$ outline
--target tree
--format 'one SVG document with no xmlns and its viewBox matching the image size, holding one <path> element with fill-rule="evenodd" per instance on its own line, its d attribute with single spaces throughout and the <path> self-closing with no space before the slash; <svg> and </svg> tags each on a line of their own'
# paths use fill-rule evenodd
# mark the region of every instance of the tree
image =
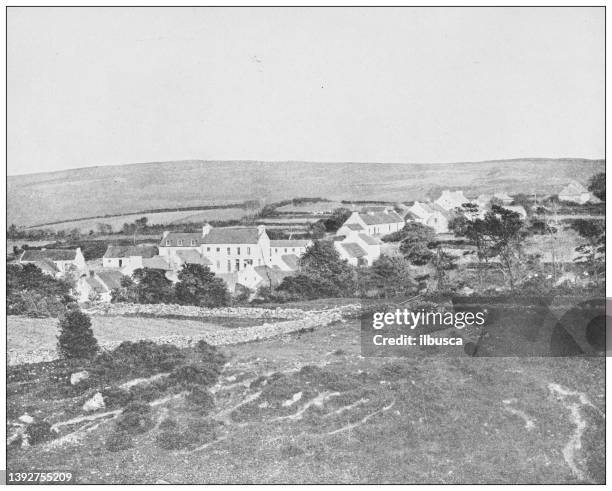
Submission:
<svg viewBox="0 0 612 491">
<path fill-rule="evenodd" d="M 582 255 L 574 260 L 585 260 L 590 269 L 596 285 L 599 285 L 599 276 L 605 269 L 605 224 L 598 220 L 592 220 L 578 219 L 572 223 L 571 228 L 577 232 L 582 237 L 588 241 L 575 249 Z"/>
<path fill-rule="evenodd" d="M 530 198 L 527 194 L 523 193 L 517 193 L 514 197 L 512 204 L 516 206 L 522 206 L 525 210 L 528 216 L 531 216 L 533 207 L 532 202 Z"/>
<path fill-rule="evenodd" d="M 606 201 L 606 190 L 605 173 L 599 173 L 592 176 L 589 180 L 588 186 L 588 190 L 594 194 L 598 198 L 602 201 Z"/>
<path fill-rule="evenodd" d="M 111 302 L 115 303 L 118 302 L 134 303 L 138 303 L 138 293 L 136 290 L 136 285 L 134 281 L 128 276 L 123 276 L 120 281 L 120 287 L 112 290 L 111 293 Z"/>
<path fill-rule="evenodd" d="M 337 208 L 332 212 L 331 216 L 324 221 L 325 228 L 329 232 L 336 232 L 344 223 L 351 215 L 352 212 L 346 208 Z"/>
<path fill-rule="evenodd" d="M 305 298 L 340 297 L 354 294 L 355 287 L 355 274 L 353 269 L 346 261 L 342 260 L 331 242 L 315 240 L 300 259 L 299 264 L 299 272 L 296 276 L 284 278 L 283 282 L 279 285 L 278 290 L 285 291 L 291 294 Z"/>
<path fill-rule="evenodd" d="M 172 282 L 165 277 L 165 271 L 157 269 L 140 268 L 133 271 L 133 278 L 136 284 L 135 287 L 137 302 L 146 304 L 167 303 L 172 303 L 174 300 L 174 291 L 172 286 Z"/>
<path fill-rule="evenodd" d="M 413 280 L 408 261 L 404 258 L 399 256 L 393 256 L 381 255 L 373 264 L 370 273 L 370 281 L 378 288 L 382 289 L 386 298 L 389 295 L 396 295 L 406 293 L 415 289 L 416 285 Z"/>
<path fill-rule="evenodd" d="M 98 352 L 98 344 L 91 328 L 91 321 L 89 317 L 77 309 L 67 311 L 60 321 L 60 333 L 58 337 L 58 350 L 63 358 L 91 358 Z"/>
<path fill-rule="evenodd" d="M 177 303 L 184 305 L 195 305 L 207 307 L 215 307 L 227 305 L 229 302 L 229 293 L 226 284 L 222 279 L 215 276 L 208 267 L 197 264 L 184 264 L 178 275 L 179 282 L 175 285 L 175 295 Z"/>
<path fill-rule="evenodd" d="M 427 264 L 431 260 L 433 253 L 428 246 L 435 241 L 435 232 L 432 228 L 417 222 L 408 222 L 399 232 L 399 236 L 401 241 L 399 249 L 406 259 L 414 265 L 419 266 Z"/>
</svg>

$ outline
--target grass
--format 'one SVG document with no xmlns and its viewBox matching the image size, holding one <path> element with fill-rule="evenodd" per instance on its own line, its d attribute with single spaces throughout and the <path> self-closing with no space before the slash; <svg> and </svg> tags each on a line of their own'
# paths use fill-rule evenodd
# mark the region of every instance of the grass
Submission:
<svg viewBox="0 0 612 491">
<path fill-rule="evenodd" d="M 75 445 L 46 445 L 8 451 L 8 469 L 40 466 L 78 469 L 80 482 L 101 483 L 151 483 L 159 479 L 172 483 L 569 483 L 604 481 L 604 422 L 601 411 L 605 411 L 604 359 L 593 358 L 474 358 L 446 356 L 417 349 L 413 357 L 398 359 L 360 357 L 359 321 L 353 320 L 323 329 L 225 348 L 229 361 L 213 394 L 214 407 L 200 412 L 196 400 L 209 407 L 208 392 L 172 400 L 151 409 L 150 418 L 160 426 L 132 436 L 133 448 L 111 452 L 104 446 L 116 423 L 110 421 L 85 434 Z M 577 428 L 570 405 L 579 403 L 579 414 L 586 426 L 574 461 L 585 476 L 578 478 L 562 455 Z M 561 399 L 550 390 L 552 383 L 584 395 L 593 406 L 581 405 L 576 395 Z M 9 382 L 9 402 L 19 395 L 33 375 Z M 121 447 L 125 437 L 115 437 Z"/>
</svg>

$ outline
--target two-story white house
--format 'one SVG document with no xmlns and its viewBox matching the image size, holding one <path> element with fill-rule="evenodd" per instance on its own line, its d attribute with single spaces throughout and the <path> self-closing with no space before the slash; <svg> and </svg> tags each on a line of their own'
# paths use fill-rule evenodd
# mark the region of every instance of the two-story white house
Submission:
<svg viewBox="0 0 612 491">
<path fill-rule="evenodd" d="M 349 231 L 363 232 L 371 236 L 380 236 L 392 233 L 402 229 L 405 223 L 402 217 L 393 210 L 386 208 L 382 211 L 372 211 L 360 212 L 356 211 L 351 214 L 338 231 L 338 235 L 347 235 Z"/>
<path fill-rule="evenodd" d="M 40 267 L 43 272 L 52 276 L 60 278 L 66 275 L 67 272 L 73 271 L 79 274 L 87 273 L 87 267 L 86 262 L 80 248 L 74 249 L 44 249 L 36 250 L 28 249 L 23 252 L 18 261 L 19 263 L 24 264 L 32 263 Z"/>
<path fill-rule="evenodd" d="M 171 233 L 165 232 L 159 244 L 159 254 L 168 258 L 175 264 L 176 251 L 194 250 L 198 252 L 209 261 L 211 271 L 221 274 L 234 273 L 250 265 L 257 266 L 264 266 L 270 264 L 270 241 L 263 224 L 256 227 L 234 227 L 214 228 L 207 223 L 203 228 L 201 233 Z"/>
</svg>

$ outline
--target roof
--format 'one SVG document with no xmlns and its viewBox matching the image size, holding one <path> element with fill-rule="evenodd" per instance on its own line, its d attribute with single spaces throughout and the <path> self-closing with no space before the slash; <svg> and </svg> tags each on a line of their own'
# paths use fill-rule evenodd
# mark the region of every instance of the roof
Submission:
<svg viewBox="0 0 612 491">
<path fill-rule="evenodd" d="M 108 288 L 96 279 L 92 277 L 86 277 L 84 281 L 92 288 L 92 290 L 98 293 L 104 293 L 108 291 Z"/>
<path fill-rule="evenodd" d="M 76 249 L 49 249 L 33 250 L 29 249 L 24 251 L 19 261 L 28 261 L 32 262 L 48 260 L 51 261 L 70 261 L 76 259 Z"/>
<path fill-rule="evenodd" d="M 193 239 L 198 247 L 202 242 L 202 234 L 198 232 L 192 233 L 183 233 L 171 232 L 161 239 L 159 246 L 164 247 L 194 247 L 191 243 Z M 182 241 L 181 245 L 178 245 L 178 240 Z M 167 244 L 169 240 L 170 244 Z"/>
<path fill-rule="evenodd" d="M 452 191 L 448 190 L 444 190 L 443 192 L 442 190 L 441 196 L 437 199 L 446 198 L 457 200 L 464 200 L 461 202 L 466 202 L 467 200 L 462 190 Z"/>
<path fill-rule="evenodd" d="M 201 244 L 258 244 L 260 233 L 257 227 L 252 227 L 234 228 L 226 227 L 224 228 L 213 228 L 208 234 L 201 238 Z"/>
<path fill-rule="evenodd" d="M 298 239 L 294 240 L 270 240 L 270 247 L 307 247 L 312 242 L 309 240 L 303 240 Z"/>
<path fill-rule="evenodd" d="M 198 251 L 191 249 L 185 249 L 176 251 L 176 255 L 182 262 L 191 264 L 212 265 L 212 262 L 207 258 L 201 255 Z"/>
<path fill-rule="evenodd" d="M 347 253 L 351 257 L 359 258 L 367 256 L 367 253 L 362 247 L 355 243 L 340 243 L 340 245 Z"/>
<path fill-rule="evenodd" d="M 273 268 L 268 267 L 270 266 L 257 266 L 253 268 L 262 278 L 262 282 L 271 283 L 273 287 L 280 285 L 280 284 L 285 277 L 292 275 L 292 272 L 287 271 L 283 271 L 279 269 Z"/>
<path fill-rule="evenodd" d="M 351 230 L 353 231 L 357 231 L 364 230 L 363 227 L 359 224 L 355 223 L 351 223 L 351 224 L 344 225 L 347 227 Z"/>
<path fill-rule="evenodd" d="M 368 245 L 378 245 L 380 242 L 375 238 L 368 235 L 364 233 L 360 233 L 359 235 L 358 233 L 359 238 Z"/>
<path fill-rule="evenodd" d="M 559 194 L 560 195 L 574 195 L 578 194 L 587 193 L 588 191 L 584 186 L 576 181 L 572 181 L 565 187 L 563 189 Z"/>
<path fill-rule="evenodd" d="M 293 254 L 289 254 L 285 255 L 282 255 L 281 258 L 284 263 L 291 269 L 293 270 L 297 270 L 298 268 L 299 262 L 299 258 L 297 255 Z"/>
<path fill-rule="evenodd" d="M 140 256 L 144 258 L 149 258 L 155 256 L 157 253 L 156 247 L 152 245 L 109 245 L 103 257 L 106 258 L 125 258 L 135 256 Z"/>
<path fill-rule="evenodd" d="M 102 283 L 110 290 L 121 287 L 121 280 L 124 275 L 120 271 L 112 270 L 101 270 L 96 273 L 97 279 Z"/>
<path fill-rule="evenodd" d="M 359 216 L 363 221 L 366 225 L 377 225 L 382 224 L 397 223 L 402 222 L 403 224 L 403 219 L 394 211 L 389 211 L 387 212 L 379 212 L 359 213 Z"/>
<path fill-rule="evenodd" d="M 163 257 L 159 256 L 155 256 L 151 258 L 143 258 L 143 268 L 153 269 L 170 270 L 172 269 L 167 261 Z"/>
<path fill-rule="evenodd" d="M 59 270 L 53 262 L 54 261 L 48 260 L 43 260 L 41 261 L 37 261 L 33 263 L 43 271 L 51 274 L 55 274 L 59 272 Z"/>
<path fill-rule="evenodd" d="M 362 207 L 361 211 L 364 212 L 383 212 L 391 207 L 384 205 L 369 205 L 371 206 L 366 206 Z"/>
<path fill-rule="evenodd" d="M 512 200 L 514 199 L 505 192 L 499 192 L 494 194 L 494 197 L 498 199 L 505 200 Z"/>
</svg>

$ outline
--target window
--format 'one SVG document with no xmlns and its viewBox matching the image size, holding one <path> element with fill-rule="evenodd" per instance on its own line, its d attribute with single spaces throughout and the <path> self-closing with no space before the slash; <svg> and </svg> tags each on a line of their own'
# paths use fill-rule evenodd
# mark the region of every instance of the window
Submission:
<svg viewBox="0 0 612 491">
<path fill-rule="evenodd" d="M 220 270 L 220 262 L 218 259 L 216 262 L 216 266 L 217 270 Z"/>
<path fill-rule="evenodd" d="M 210 252 L 211 248 L 209 247 L 206 248 L 207 252 Z"/>
<path fill-rule="evenodd" d="M 216 252 L 220 252 L 220 247 L 217 247 L 216 250 Z"/>
<path fill-rule="evenodd" d="M 250 247 L 247 247 L 247 255 L 250 255 L 251 253 Z"/>
<path fill-rule="evenodd" d="M 285 247 L 284 252 L 287 253 L 288 251 L 287 247 L 286 249 Z"/>
<path fill-rule="evenodd" d="M 183 241 L 184 240 L 181 239 L 177 240 L 177 244 L 178 246 L 182 246 L 183 245 Z"/>
<path fill-rule="evenodd" d="M 278 248 L 275 248 L 275 253 L 278 253 Z"/>
<path fill-rule="evenodd" d="M 122 259 L 119 259 L 118 262 L 118 266 L 121 267 L 122 267 Z"/>
<path fill-rule="evenodd" d="M 240 261 L 241 260 L 237 259 L 235 261 L 235 270 L 238 271 L 240 270 Z"/>
<path fill-rule="evenodd" d="M 229 247 L 227 247 L 227 255 L 230 255 L 231 253 L 231 248 Z"/>
<path fill-rule="evenodd" d="M 237 247 L 237 255 L 240 255 L 241 254 L 240 247 Z"/>
<path fill-rule="evenodd" d="M 295 248 L 292 248 L 292 252 L 295 252 Z"/>
<path fill-rule="evenodd" d="M 231 272 L 231 262 L 229 259 L 227 262 L 227 271 L 230 272 Z"/>
<path fill-rule="evenodd" d="M 191 241 L 191 245 L 194 246 L 196 245 L 196 240 L 192 239 Z"/>
<path fill-rule="evenodd" d="M 166 246 L 170 246 L 171 244 L 171 240 L 166 240 Z"/>
</svg>

